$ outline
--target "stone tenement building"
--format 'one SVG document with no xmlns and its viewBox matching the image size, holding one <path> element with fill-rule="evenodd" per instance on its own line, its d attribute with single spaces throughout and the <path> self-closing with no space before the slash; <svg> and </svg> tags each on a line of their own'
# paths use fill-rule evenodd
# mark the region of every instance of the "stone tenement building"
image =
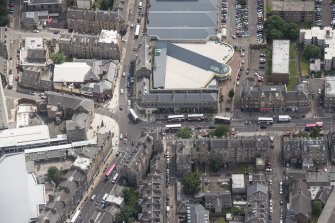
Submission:
<svg viewBox="0 0 335 223">
<path fill-rule="evenodd" d="M 181 176 L 186 173 L 191 171 L 192 167 L 192 163 L 198 162 L 201 163 L 208 163 L 212 160 L 218 160 L 220 164 L 233 165 L 237 163 L 244 163 L 249 162 L 255 163 L 257 157 L 261 158 L 265 160 L 270 160 L 271 141 L 269 137 L 260 137 L 241 137 L 231 138 L 209 139 L 203 139 L 179 140 L 175 141 L 176 155 L 177 176 Z"/>
<path fill-rule="evenodd" d="M 108 11 L 102 11 L 100 10 L 96 11 L 80 10 L 68 9 L 67 14 L 67 23 L 69 31 L 77 32 L 80 33 L 97 34 L 101 32 L 101 30 L 115 30 L 121 33 L 126 33 L 126 20 L 122 14 L 118 10 L 114 12 Z"/>
</svg>

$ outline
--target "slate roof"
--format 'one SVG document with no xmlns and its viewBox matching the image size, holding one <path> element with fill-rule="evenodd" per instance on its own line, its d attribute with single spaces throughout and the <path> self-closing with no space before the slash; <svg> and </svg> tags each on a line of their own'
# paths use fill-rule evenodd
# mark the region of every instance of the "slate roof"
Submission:
<svg viewBox="0 0 335 223">
<path fill-rule="evenodd" d="M 38 12 L 26 12 L 22 13 L 22 21 L 26 23 L 35 24 L 37 24 L 38 20 Z"/>
<path fill-rule="evenodd" d="M 75 111 L 79 109 L 81 106 L 83 110 L 87 112 L 91 112 L 94 108 L 94 104 L 93 100 L 65 94 L 48 91 L 47 93 L 48 97 L 48 104 L 50 105 L 59 106 L 65 109 L 72 109 Z"/>
<path fill-rule="evenodd" d="M 31 61 L 38 60 L 43 60 L 45 63 L 46 57 L 46 51 L 43 49 L 28 49 L 27 52 L 27 60 Z"/>
<path fill-rule="evenodd" d="M 216 34 L 217 14 L 218 14 L 217 1 L 213 0 L 181 1 L 183 0 L 172 1 L 152 0 L 149 7 L 148 17 L 147 32 L 149 36 L 157 36 L 161 40 L 200 40 L 205 41 L 208 37 Z"/>
<path fill-rule="evenodd" d="M 30 84 L 34 86 L 38 84 L 40 81 L 41 69 L 39 69 L 35 67 L 27 67 L 23 69 L 23 75 L 21 75 L 20 83 L 21 82 L 26 84 Z"/>
<path fill-rule="evenodd" d="M 256 183 L 252 185 L 247 188 L 247 195 L 249 196 L 258 192 L 262 192 L 263 194 L 267 194 L 268 192 L 268 187 L 259 183 Z"/>
<path fill-rule="evenodd" d="M 291 203 L 291 206 L 290 211 L 294 213 L 295 215 L 302 214 L 310 217 L 311 213 L 311 193 L 308 189 L 307 185 L 304 181 L 300 180 L 298 180 L 293 183 L 293 186 L 290 199 Z"/>
<path fill-rule="evenodd" d="M 177 94 L 170 93 L 160 94 L 156 93 L 158 94 L 148 94 L 144 95 L 143 100 L 145 102 L 172 102 L 170 101 L 177 102 L 182 102 L 186 103 L 195 102 L 199 103 L 202 102 L 215 102 L 216 100 L 216 95 L 218 94 L 212 93 L 175 93 Z"/>
</svg>

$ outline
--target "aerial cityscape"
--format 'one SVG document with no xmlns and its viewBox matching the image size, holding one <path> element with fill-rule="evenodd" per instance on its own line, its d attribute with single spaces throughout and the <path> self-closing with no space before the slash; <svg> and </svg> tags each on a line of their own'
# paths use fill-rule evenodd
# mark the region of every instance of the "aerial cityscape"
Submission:
<svg viewBox="0 0 335 223">
<path fill-rule="evenodd" d="M 0 0 L 0 180 L 0 223 L 335 223 L 335 0 L 73 0 Z"/>
</svg>

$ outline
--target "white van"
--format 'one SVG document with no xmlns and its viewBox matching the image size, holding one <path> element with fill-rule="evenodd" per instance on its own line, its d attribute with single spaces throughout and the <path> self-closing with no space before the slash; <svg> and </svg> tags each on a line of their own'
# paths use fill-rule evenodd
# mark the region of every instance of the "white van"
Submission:
<svg viewBox="0 0 335 223">
<path fill-rule="evenodd" d="M 94 201 L 96 197 L 95 193 L 91 198 L 91 201 Z"/>
<path fill-rule="evenodd" d="M 142 2 L 139 2 L 138 8 L 141 9 L 143 4 Z"/>
<path fill-rule="evenodd" d="M 120 93 L 123 94 L 124 93 L 124 89 L 120 89 Z"/>
</svg>

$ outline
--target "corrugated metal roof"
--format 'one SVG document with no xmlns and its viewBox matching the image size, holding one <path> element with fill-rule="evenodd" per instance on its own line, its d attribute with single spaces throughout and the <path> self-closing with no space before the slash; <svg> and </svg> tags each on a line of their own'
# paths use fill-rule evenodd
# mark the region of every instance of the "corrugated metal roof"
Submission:
<svg viewBox="0 0 335 223">
<path fill-rule="evenodd" d="M 147 33 L 151 36 L 156 36 L 162 40 L 206 40 L 210 36 L 216 34 L 217 14 L 217 1 L 213 0 L 182 1 L 168 1 L 154 0 L 150 2 L 150 6 L 148 16 Z"/>
</svg>

